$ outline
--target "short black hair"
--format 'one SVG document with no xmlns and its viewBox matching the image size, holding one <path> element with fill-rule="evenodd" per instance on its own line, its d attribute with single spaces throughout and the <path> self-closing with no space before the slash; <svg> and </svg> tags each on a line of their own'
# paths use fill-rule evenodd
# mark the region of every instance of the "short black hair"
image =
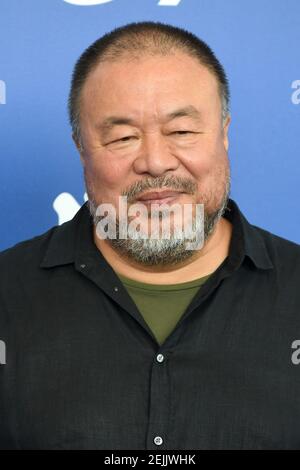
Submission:
<svg viewBox="0 0 300 470">
<path fill-rule="evenodd" d="M 223 67 L 209 46 L 194 34 L 182 28 L 159 22 L 146 21 L 144 22 L 133 22 L 117 28 L 99 38 L 84 51 L 76 63 L 72 75 L 71 86 L 68 101 L 69 120 L 71 125 L 74 137 L 80 142 L 80 101 L 82 88 L 90 72 L 100 63 L 106 61 L 117 61 L 126 56 L 133 58 L 138 58 L 142 55 L 169 55 L 179 50 L 190 56 L 198 59 L 200 63 L 212 72 L 218 81 L 220 98 L 222 103 L 222 115 L 223 123 L 229 112 L 229 106 L 230 96 L 228 80 Z"/>
</svg>

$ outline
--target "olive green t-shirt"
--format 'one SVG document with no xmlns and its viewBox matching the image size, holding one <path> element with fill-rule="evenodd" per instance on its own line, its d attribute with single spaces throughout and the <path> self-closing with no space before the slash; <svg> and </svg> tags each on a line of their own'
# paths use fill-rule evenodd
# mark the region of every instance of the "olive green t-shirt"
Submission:
<svg viewBox="0 0 300 470">
<path fill-rule="evenodd" d="M 129 294 L 137 306 L 144 319 L 156 338 L 159 344 L 162 344 L 172 331 L 190 303 L 202 284 L 209 278 L 210 274 L 195 280 L 183 283 L 175 284 L 164 284 L 166 285 L 144 283 L 130 279 L 117 273 L 117 274 L 127 290 Z"/>
</svg>

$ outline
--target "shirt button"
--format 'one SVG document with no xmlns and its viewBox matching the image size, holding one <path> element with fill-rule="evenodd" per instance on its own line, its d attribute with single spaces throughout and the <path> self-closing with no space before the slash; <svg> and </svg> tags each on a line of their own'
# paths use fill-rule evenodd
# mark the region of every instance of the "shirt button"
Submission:
<svg viewBox="0 0 300 470">
<path fill-rule="evenodd" d="M 116 292 L 118 292 L 118 287 L 116 285 L 114 288 L 115 293 Z"/>
<path fill-rule="evenodd" d="M 163 443 L 163 439 L 159 436 L 156 436 L 154 439 L 154 443 L 159 446 L 160 445 Z"/>
<path fill-rule="evenodd" d="M 162 363 L 164 361 L 164 357 L 163 354 L 158 354 L 156 358 L 159 363 Z"/>
<path fill-rule="evenodd" d="M 86 266 L 86 264 L 80 264 L 81 269 L 82 268 L 85 268 Z"/>
</svg>

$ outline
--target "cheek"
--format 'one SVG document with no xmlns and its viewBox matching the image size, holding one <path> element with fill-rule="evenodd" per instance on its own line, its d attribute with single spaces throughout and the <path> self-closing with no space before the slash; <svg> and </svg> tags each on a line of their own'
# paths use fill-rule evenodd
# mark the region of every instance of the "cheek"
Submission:
<svg viewBox="0 0 300 470">
<path fill-rule="evenodd" d="M 202 148 L 198 148 L 183 152 L 180 156 L 180 160 L 184 166 L 188 171 L 197 181 L 201 179 L 205 179 L 206 175 L 208 175 L 210 171 L 212 163 L 212 160 L 208 152 Z"/>
<path fill-rule="evenodd" d="M 103 189 L 112 190 L 120 188 L 126 179 L 129 169 L 127 163 L 114 160 L 110 154 L 106 153 L 97 156 L 93 155 L 93 157 L 88 157 L 88 161 L 85 167 L 85 172 L 88 180 L 93 182 L 94 187 L 96 185 Z"/>
<path fill-rule="evenodd" d="M 207 177 L 209 179 L 214 172 L 216 167 L 223 166 L 227 158 L 227 154 L 223 144 L 220 141 L 220 139 L 203 139 L 198 145 L 186 152 L 182 152 L 181 157 L 182 162 L 192 175 L 198 180 L 204 182 Z"/>
</svg>

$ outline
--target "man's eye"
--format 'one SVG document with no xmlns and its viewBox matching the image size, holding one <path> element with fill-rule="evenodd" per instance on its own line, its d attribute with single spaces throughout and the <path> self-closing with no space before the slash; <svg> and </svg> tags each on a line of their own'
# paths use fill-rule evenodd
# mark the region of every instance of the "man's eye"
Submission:
<svg viewBox="0 0 300 470">
<path fill-rule="evenodd" d="M 134 136 L 127 136 L 123 137 L 112 142 L 125 142 L 129 140 L 130 139 L 134 138 Z"/>
<path fill-rule="evenodd" d="M 173 134 L 184 135 L 188 134 L 192 134 L 194 132 L 190 131 L 181 130 L 179 131 L 175 131 L 171 133 Z"/>
</svg>

